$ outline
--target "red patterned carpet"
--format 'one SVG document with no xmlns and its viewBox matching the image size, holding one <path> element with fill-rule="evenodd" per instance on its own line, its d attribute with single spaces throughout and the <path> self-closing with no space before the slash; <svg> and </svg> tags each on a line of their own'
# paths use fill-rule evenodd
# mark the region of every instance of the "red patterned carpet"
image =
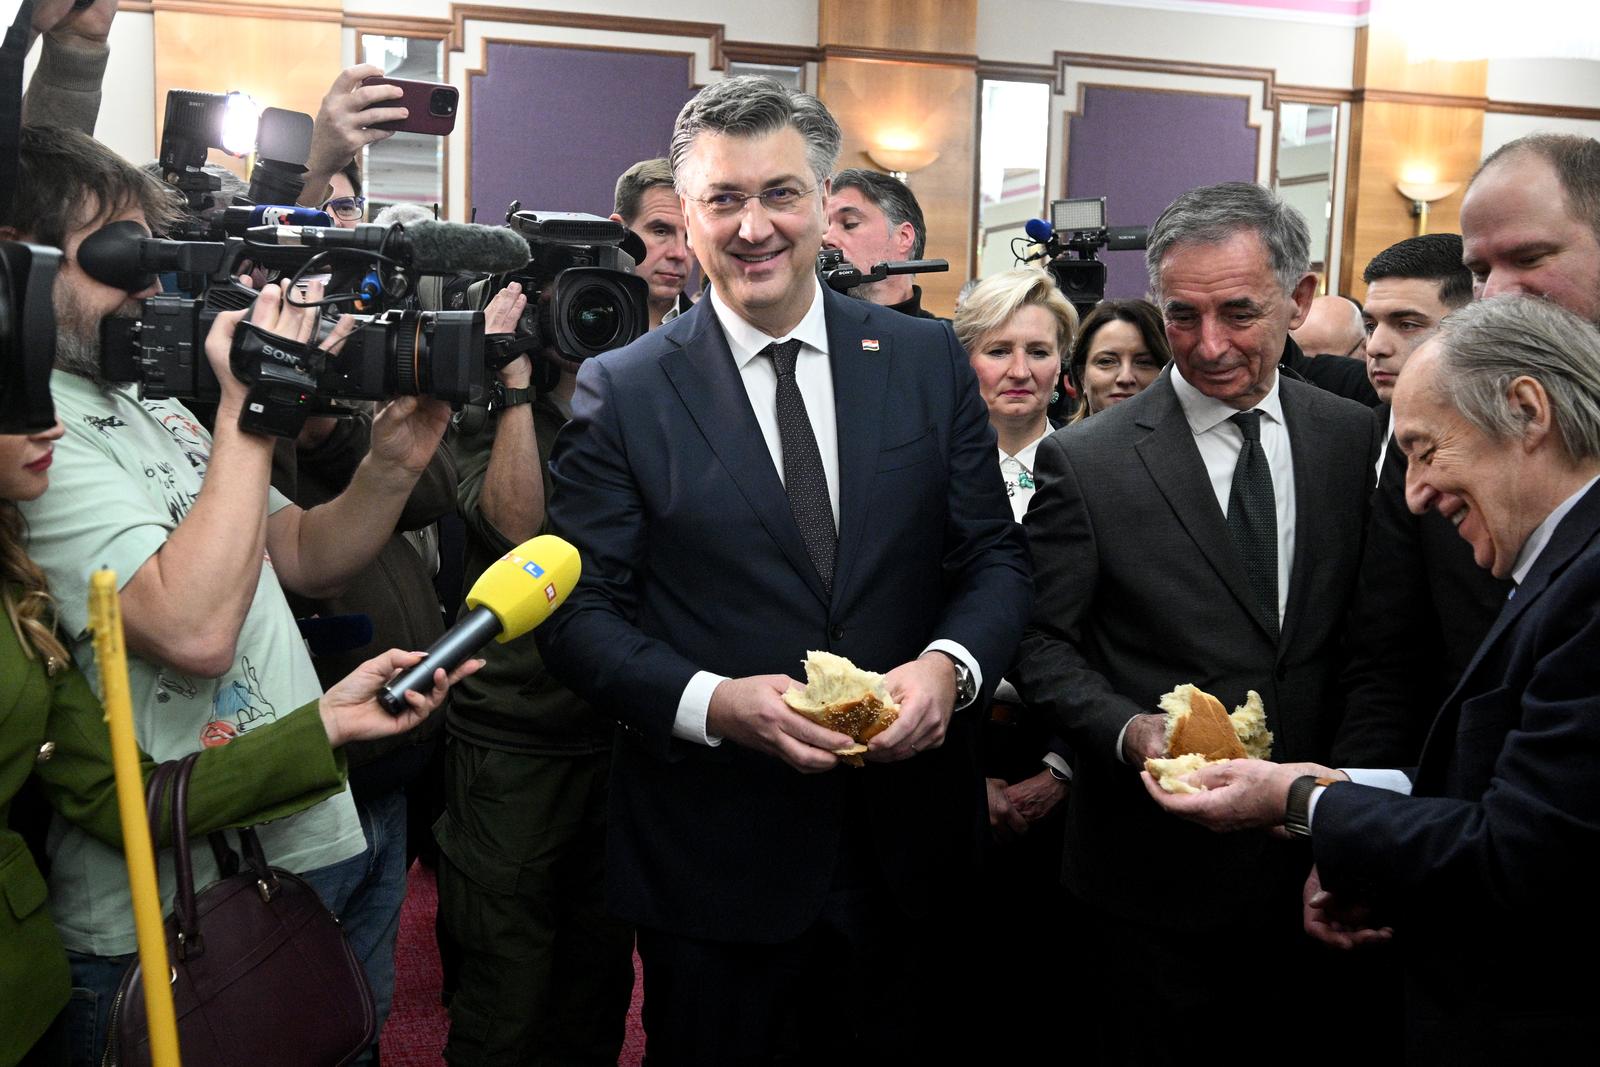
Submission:
<svg viewBox="0 0 1600 1067">
<path fill-rule="evenodd" d="M 434 933 L 437 893 L 434 872 L 416 863 L 409 873 L 408 895 L 403 909 L 396 951 L 396 988 L 390 1016 L 381 1038 L 381 1060 L 385 1067 L 434 1067 L 443 1063 L 442 1054 L 448 1030 L 448 1016 L 440 1002 L 440 962 Z M 636 1067 L 641 1063 L 644 1047 L 644 1035 L 639 1021 L 642 985 L 638 979 L 639 962 L 635 955 L 635 986 L 623 1048 L 618 1062 L 621 1067 Z"/>
</svg>

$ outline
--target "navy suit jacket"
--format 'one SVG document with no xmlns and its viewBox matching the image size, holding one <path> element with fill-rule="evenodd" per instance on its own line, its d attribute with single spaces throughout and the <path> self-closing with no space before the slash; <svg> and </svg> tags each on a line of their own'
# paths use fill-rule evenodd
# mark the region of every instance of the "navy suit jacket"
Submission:
<svg viewBox="0 0 1600 1067">
<path fill-rule="evenodd" d="M 1411 797 L 1345 783 L 1327 788 L 1315 808 L 1312 840 L 1324 887 L 1375 903 L 1407 959 L 1409 1040 L 1417 1062 L 1459 1063 L 1557 1062 L 1592 1037 L 1593 984 L 1552 963 L 1559 957 L 1581 967 L 1600 950 L 1600 936 L 1592 917 L 1595 888 L 1600 882 L 1600 502 L 1600 490 L 1592 489 L 1561 522 L 1525 580 L 1503 608 L 1426 738 Z"/>
<path fill-rule="evenodd" d="M 869 827 L 892 894 L 914 916 L 939 906 L 937 891 L 971 863 L 983 818 L 982 787 L 973 754 L 977 707 L 956 714 L 945 746 L 900 763 L 805 776 L 773 758 L 727 741 L 713 748 L 671 737 L 682 690 L 699 669 L 734 677 L 771 673 L 798 675 L 808 649 L 834 650 L 867 669 L 885 671 L 917 657 L 935 637 L 960 642 L 980 664 L 986 691 L 999 681 L 1032 605 L 1025 539 L 1012 518 L 996 462 L 996 440 L 965 355 L 947 324 L 904 316 L 824 290 L 839 442 L 840 530 L 831 598 L 813 567 L 728 346 L 709 301 L 625 348 L 588 361 L 579 373 L 572 415 L 552 455 L 551 524 L 582 553 L 583 578 L 564 606 L 538 632 L 541 651 L 556 676 L 624 727 L 614 756 L 608 831 L 608 904 L 623 918 L 666 932 L 731 941 L 774 942 L 797 936 L 821 913 L 846 819 Z"/>
</svg>

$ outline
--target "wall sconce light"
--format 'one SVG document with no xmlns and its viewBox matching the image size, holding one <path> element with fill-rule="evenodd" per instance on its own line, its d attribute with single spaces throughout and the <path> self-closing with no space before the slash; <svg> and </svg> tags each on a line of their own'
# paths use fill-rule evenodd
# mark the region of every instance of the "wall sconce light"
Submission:
<svg viewBox="0 0 1600 1067">
<path fill-rule="evenodd" d="M 909 175 L 925 168 L 937 160 L 940 153 L 936 150 L 921 148 L 893 148 L 880 145 L 866 149 L 865 154 L 875 166 L 890 173 L 895 178 L 903 182 L 907 181 Z"/>
<path fill-rule="evenodd" d="M 1411 202 L 1411 213 L 1417 219 L 1416 236 L 1427 234 L 1427 224 L 1429 205 L 1449 196 L 1461 187 L 1459 182 L 1441 182 L 1436 179 L 1436 172 L 1408 169 L 1396 186 L 1401 195 Z"/>
</svg>

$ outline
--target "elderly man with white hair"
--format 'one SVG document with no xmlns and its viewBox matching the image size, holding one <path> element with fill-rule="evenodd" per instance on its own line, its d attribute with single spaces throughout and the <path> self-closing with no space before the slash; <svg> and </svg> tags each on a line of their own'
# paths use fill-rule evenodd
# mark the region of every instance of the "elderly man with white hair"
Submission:
<svg viewBox="0 0 1600 1067">
<path fill-rule="evenodd" d="M 1394 940 L 1404 957 L 1407 980 L 1407 1062 L 1512 1063 L 1532 1053 L 1550 1063 L 1586 1047 L 1592 1027 L 1592 989 L 1552 963 L 1555 957 L 1592 960 L 1600 935 L 1591 919 L 1593 888 L 1600 876 L 1600 528 L 1600 332 L 1574 314 L 1543 300 L 1506 296 L 1471 305 L 1446 317 L 1439 333 L 1414 355 L 1394 394 L 1397 440 L 1408 459 L 1406 498 L 1413 511 L 1438 510 L 1471 542 L 1477 563 L 1516 585 L 1464 676 L 1437 716 L 1417 767 L 1403 771 L 1337 771 L 1312 764 L 1230 761 L 1206 767 L 1188 779 L 1201 793 L 1169 794 L 1146 775 L 1146 787 L 1163 808 L 1217 830 L 1275 827 L 1309 838 L 1318 864 L 1306 884 L 1304 922 L 1310 935 L 1342 949 Z"/>
</svg>

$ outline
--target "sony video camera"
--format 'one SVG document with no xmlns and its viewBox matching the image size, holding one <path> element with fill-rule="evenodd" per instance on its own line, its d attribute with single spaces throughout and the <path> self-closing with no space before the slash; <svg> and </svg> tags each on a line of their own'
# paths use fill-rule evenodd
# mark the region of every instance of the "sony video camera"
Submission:
<svg viewBox="0 0 1600 1067">
<path fill-rule="evenodd" d="M 293 437 L 309 414 L 325 411 L 332 400 L 380 400 L 402 394 L 425 394 L 457 404 L 482 401 L 488 377 L 481 311 L 419 311 L 410 299 L 416 275 L 451 272 L 458 265 L 493 271 L 528 262 L 528 243 L 508 230 L 425 221 L 409 227 L 360 226 L 353 229 L 261 225 L 225 242 L 169 241 L 147 237 L 137 223 L 114 223 L 82 242 L 79 259 L 87 274 L 125 291 L 138 292 L 159 269 L 186 269 L 210 274 L 214 281 L 199 298 L 161 294 L 144 300 L 137 318 L 109 318 L 102 323 L 102 370 L 108 381 L 139 382 L 145 395 L 204 401 L 220 399 L 220 387 L 204 351 L 205 339 L 218 313 L 248 306 L 254 291 L 225 281 L 225 271 L 241 252 L 261 263 L 302 274 L 334 266 L 333 276 L 354 279 L 351 291 L 326 294 L 323 304 L 381 309 L 375 314 L 356 315 L 358 325 L 336 356 L 261 335 L 248 345 L 243 338 L 258 332 L 241 324 L 230 359 L 232 373 L 251 388 L 251 400 L 240 424 L 254 432 Z"/>
<path fill-rule="evenodd" d="M 583 213 L 525 211 L 514 200 L 506 216 L 511 228 L 527 240 L 531 257 L 523 268 L 502 274 L 493 283 L 497 290 L 512 282 L 520 283 L 529 302 L 517 327 L 518 348 L 547 351 L 569 362 L 578 362 L 630 343 L 649 330 L 648 282 L 632 272 L 644 255 L 643 242 L 620 222 Z"/>
<path fill-rule="evenodd" d="M 842 248 L 823 248 L 818 252 L 816 268 L 820 280 L 836 292 L 847 293 L 856 288 L 882 280 L 892 275 L 932 273 L 949 271 L 949 262 L 942 259 L 928 259 L 877 263 L 868 270 L 863 270 L 846 260 Z"/>
<path fill-rule="evenodd" d="M 1046 266 L 1061 292 L 1084 315 L 1104 298 L 1106 269 L 1095 253 L 1102 248 L 1112 251 L 1145 249 L 1148 237 L 1148 227 L 1107 227 L 1105 220 L 1106 197 L 1086 197 L 1055 200 L 1051 202 L 1050 220 L 1030 219 L 1025 227 L 1029 239 L 1043 246 Z"/>
</svg>

